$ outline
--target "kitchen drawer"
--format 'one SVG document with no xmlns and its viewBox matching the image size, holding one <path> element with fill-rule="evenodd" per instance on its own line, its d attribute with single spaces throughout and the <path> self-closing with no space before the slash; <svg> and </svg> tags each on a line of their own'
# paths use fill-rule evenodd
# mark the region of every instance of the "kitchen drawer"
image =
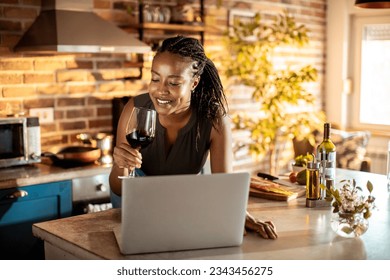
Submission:
<svg viewBox="0 0 390 280">
<path fill-rule="evenodd" d="M 72 182 L 73 201 L 74 203 L 86 201 L 92 201 L 105 200 L 109 201 L 110 194 L 109 179 L 109 174 L 103 174 L 87 177 L 82 177 L 73 179 Z"/>
</svg>

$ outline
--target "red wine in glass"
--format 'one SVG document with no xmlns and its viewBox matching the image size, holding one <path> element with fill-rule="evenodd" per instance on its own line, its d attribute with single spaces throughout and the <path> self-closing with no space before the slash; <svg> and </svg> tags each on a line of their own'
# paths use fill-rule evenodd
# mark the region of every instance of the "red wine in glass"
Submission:
<svg viewBox="0 0 390 280">
<path fill-rule="evenodd" d="M 134 149 L 139 149 L 147 147 L 153 140 L 155 136 L 156 118 L 156 111 L 151 109 L 139 107 L 134 107 L 126 126 L 126 139 L 131 147 Z M 126 173 L 129 171 L 125 167 L 125 175 L 118 178 L 134 177 L 134 168 L 127 177 Z"/>
<path fill-rule="evenodd" d="M 144 148 L 148 146 L 153 141 L 154 137 L 149 134 L 144 130 L 136 130 L 126 135 L 126 138 L 131 147 L 135 149 Z"/>
</svg>

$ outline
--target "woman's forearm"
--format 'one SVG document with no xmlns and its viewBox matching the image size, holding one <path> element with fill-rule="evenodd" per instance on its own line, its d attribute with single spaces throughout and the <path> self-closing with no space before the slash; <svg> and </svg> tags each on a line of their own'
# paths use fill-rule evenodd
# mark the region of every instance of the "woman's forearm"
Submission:
<svg viewBox="0 0 390 280">
<path fill-rule="evenodd" d="M 110 187 L 113 192 L 118 195 L 121 195 L 121 180 L 117 177 L 123 175 L 123 169 L 120 168 L 114 163 L 111 170 L 109 178 Z"/>
</svg>

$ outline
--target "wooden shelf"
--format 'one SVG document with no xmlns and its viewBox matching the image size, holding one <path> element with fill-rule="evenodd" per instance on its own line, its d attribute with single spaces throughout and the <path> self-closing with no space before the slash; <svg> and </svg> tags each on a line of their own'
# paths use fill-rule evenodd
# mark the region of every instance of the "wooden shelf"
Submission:
<svg viewBox="0 0 390 280">
<path fill-rule="evenodd" d="M 140 28 L 152 30 L 163 30 L 176 31 L 197 32 L 203 32 L 205 29 L 203 24 L 185 24 L 187 23 L 179 24 L 174 24 L 154 23 L 144 23 L 140 25 Z"/>
<path fill-rule="evenodd" d="M 181 24 L 149 23 L 144 23 L 139 25 L 131 26 L 120 26 L 120 28 L 127 32 L 139 29 L 148 30 L 157 30 L 174 31 L 178 31 L 191 32 L 196 33 L 205 31 L 205 28 L 203 24 Z"/>
<path fill-rule="evenodd" d="M 162 40 L 166 36 L 171 36 L 172 32 L 181 33 L 186 33 L 192 36 L 196 35 L 197 39 L 199 37 L 202 44 L 204 43 L 205 24 L 202 22 L 204 19 L 204 0 L 198 0 L 200 7 L 200 13 L 199 17 L 201 22 L 166 23 L 154 22 L 143 22 L 143 12 L 142 14 L 143 7 L 142 1 L 138 1 L 138 8 L 139 24 L 118 26 L 123 30 L 129 33 L 138 33 L 140 41 L 149 41 L 148 44 L 153 45 L 158 45 L 154 41 L 158 41 Z M 138 62 L 142 65 L 143 61 L 142 57 L 140 57 Z M 130 67 L 135 62 L 130 62 L 126 65 Z M 142 77 L 142 66 L 139 67 L 141 72 L 140 77 Z M 152 43 L 151 37 L 154 40 Z"/>
</svg>

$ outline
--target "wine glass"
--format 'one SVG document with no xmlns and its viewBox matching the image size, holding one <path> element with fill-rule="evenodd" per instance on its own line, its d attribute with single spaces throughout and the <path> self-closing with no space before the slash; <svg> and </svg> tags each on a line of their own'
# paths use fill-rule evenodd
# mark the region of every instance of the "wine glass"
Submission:
<svg viewBox="0 0 390 280">
<path fill-rule="evenodd" d="M 131 147 L 135 149 L 145 148 L 152 142 L 155 136 L 156 122 L 156 110 L 140 107 L 134 107 L 131 114 L 126 126 L 126 139 Z M 135 177 L 135 169 L 131 170 L 130 174 L 127 176 L 128 170 L 126 167 L 124 170 L 124 176 L 119 176 L 119 178 L 129 178 Z"/>
</svg>

